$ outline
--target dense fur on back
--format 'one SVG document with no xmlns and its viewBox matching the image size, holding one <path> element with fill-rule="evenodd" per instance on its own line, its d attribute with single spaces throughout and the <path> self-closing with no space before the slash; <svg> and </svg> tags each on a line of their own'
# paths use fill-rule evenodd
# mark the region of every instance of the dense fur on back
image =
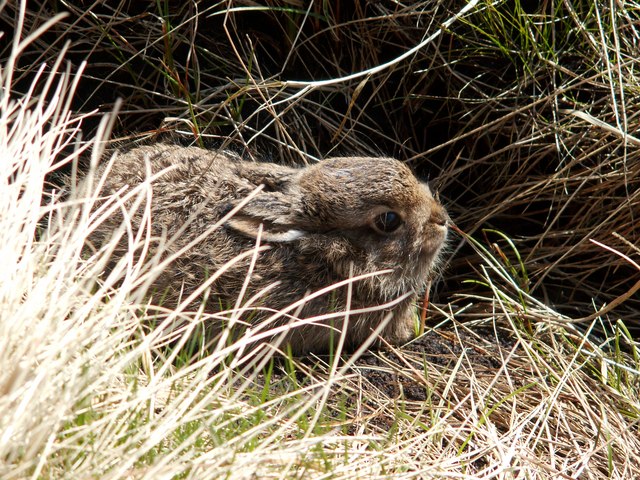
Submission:
<svg viewBox="0 0 640 480">
<path fill-rule="evenodd" d="M 261 185 L 263 189 L 237 213 L 169 265 L 155 283 L 151 293 L 166 307 L 174 307 L 237 255 L 254 249 L 261 224 L 261 243 L 270 247 L 260 253 L 244 299 L 278 282 L 254 304 L 259 309 L 240 317 L 253 325 L 309 294 L 354 276 L 389 269 L 393 271 L 354 282 L 350 300 L 345 286 L 307 302 L 301 310 L 292 311 L 302 320 L 332 312 L 373 307 L 393 301 L 408 293 L 406 298 L 392 308 L 350 316 L 346 343 L 352 347 L 359 346 L 388 315 L 393 315 L 380 335 L 390 343 L 406 341 L 413 332 L 416 296 L 423 290 L 437 261 L 446 236 L 448 216 L 425 184 L 420 183 L 403 163 L 390 158 L 332 158 L 309 167 L 298 169 L 267 163 L 245 162 L 226 152 L 213 152 L 196 148 L 157 144 L 138 148 L 118 156 L 106 176 L 103 193 L 119 192 L 121 196 L 151 175 L 163 172 L 153 183 L 151 209 L 151 235 L 159 242 L 173 239 L 165 247 L 167 256 L 184 247 L 221 219 Z M 249 258 L 232 265 L 211 287 L 207 309 L 213 311 L 233 307 L 247 277 Z M 285 340 L 297 354 L 328 349 L 330 330 L 326 322 L 308 322 L 290 330 Z M 122 216 L 114 215 L 90 239 L 97 249 L 122 222 Z M 140 226 L 143 206 L 132 214 L 134 227 Z M 344 319 L 337 318 L 332 321 L 336 339 Z M 215 335 L 222 328 L 214 320 L 208 329 Z M 270 326 L 282 325 L 291 319 L 283 316 Z M 116 257 L 126 251 L 127 245 L 119 245 Z"/>
</svg>

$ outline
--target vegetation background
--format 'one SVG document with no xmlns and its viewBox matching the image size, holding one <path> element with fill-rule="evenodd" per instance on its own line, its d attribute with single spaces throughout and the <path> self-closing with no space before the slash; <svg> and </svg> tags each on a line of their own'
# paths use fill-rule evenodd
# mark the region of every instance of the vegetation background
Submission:
<svg viewBox="0 0 640 480">
<path fill-rule="evenodd" d="M 0 288 L 0 473 L 1 478 L 479 478 L 632 478 L 640 475 L 639 436 L 640 228 L 640 4 L 632 1 L 358 1 L 90 2 L 37 1 L 0 3 L 2 197 L 0 250 L 7 263 Z M 114 291 L 115 280 L 96 281 L 109 253 L 88 260 L 80 255 L 83 238 L 100 218 L 89 218 L 86 202 L 55 197 L 60 177 L 98 160 L 107 138 L 113 146 L 164 139 L 211 148 L 230 148 L 247 156 L 303 165 L 334 154 L 390 155 L 405 161 L 435 186 L 461 233 L 451 242 L 451 259 L 434 285 L 428 333 L 408 346 L 339 362 L 334 359 L 269 363 L 258 375 L 220 351 L 183 366 L 154 352 L 167 338 L 143 331 L 146 315 L 134 293 L 149 273 L 133 258 L 122 268 L 123 287 Z"/>
</svg>

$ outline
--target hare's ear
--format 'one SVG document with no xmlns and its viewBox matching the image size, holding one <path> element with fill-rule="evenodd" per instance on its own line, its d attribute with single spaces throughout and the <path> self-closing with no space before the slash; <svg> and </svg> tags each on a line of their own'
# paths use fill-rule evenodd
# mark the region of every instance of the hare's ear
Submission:
<svg viewBox="0 0 640 480">
<path fill-rule="evenodd" d="M 268 242 L 289 242 L 294 241 L 306 235 L 306 233 L 300 226 L 295 224 L 293 214 L 295 207 L 290 194 L 285 194 L 278 192 L 265 192 L 259 194 L 226 222 L 227 227 L 244 236 L 257 239 L 262 225 L 261 240 Z"/>
</svg>

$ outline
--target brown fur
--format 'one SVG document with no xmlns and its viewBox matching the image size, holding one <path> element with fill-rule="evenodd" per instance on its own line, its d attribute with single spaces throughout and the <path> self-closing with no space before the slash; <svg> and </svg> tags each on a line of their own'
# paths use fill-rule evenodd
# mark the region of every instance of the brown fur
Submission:
<svg viewBox="0 0 640 480">
<path fill-rule="evenodd" d="M 156 239 L 177 237 L 167 248 L 167 255 L 177 251 L 222 218 L 260 185 L 265 188 L 234 216 L 166 268 L 155 283 L 152 291 L 165 307 L 173 307 L 233 258 L 254 248 L 259 225 L 263 226 L 262 243 L 271 247 L 259 254 L 255 270 L 249 281 L 246 299 L 275 282 L 279 282 L 257 305 L 279 311 L 308 294 L 355 276 L 390 268 L 393 272 L 354 282 L 350 302 L 350 309 L 374 307 L 394 300 L 407 293 L 408 297 L 392 308 L 350 316 L 347 332 L 347 346 L 359 346 L 389 313 L 393 316 L 380 335 L 391 344 L 406 341 L 412 335 L 415 315 L 414 303 L 437 263 L 446 235 L 448 218 L 444 209 L 432 196 L 428 187 L 418 181 L 404 163 L 388 158 L 332 158 L 306 168 L 298 169 L 273 164 L 245 162 L 226 152 L 212 152 L 196 148 L 157 144 L 138 148 L 118 156 L 106 178 L 103 194 L 134 187 L 147 177 L 149 166 L 152 174 L 172 168 L 153 182 L 151 209 L 151 233 Z M 208 311 L 220 311 L 220 305 L 233 307 L 247 275 L 249 260 L 236 263 L 212 285 L 208 305 Z M 327 351 L 330 335 L 326 321 L 292 328 L 284 339 L 296 354 Z M 307 302 L 296 314 L 302 319 L 344 310 L 348 303 L 346 286 Z M 376 215 L 393 210 L 404 218 L 404 224 L 394 233 L 383 234 L 372 227 Z M 90 238 L 96 247 L 108 239 L 123 219 L 115 214 Z M 254 325 L 273 313 L 260 310 L 242 318 Z M 133 215 L 134 226 L 140 226 L 142 211 L 142 206 Z M 333 320 L 336 339 L 344 318 Z M 213 335 L 220 331 L 220 326 L 213 321 L 208 327 Z M 273 326 L 285 324 L 289 319 L 282 316 Z M 121 245 L 115 256 L 124 254 L 126 247 Z"/>
</svg>

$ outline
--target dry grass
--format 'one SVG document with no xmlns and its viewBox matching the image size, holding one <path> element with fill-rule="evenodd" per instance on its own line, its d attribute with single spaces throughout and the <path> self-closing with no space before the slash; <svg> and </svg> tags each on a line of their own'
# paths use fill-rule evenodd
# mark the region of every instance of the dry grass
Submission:
<svg viewBox="0 0 640 480">
<path fill-rule="evenodd" d="M 0 285 L 0 477 L 5 478 L 439 478 L 632 478 L 639 476 L 640 358 L 636 345 L 640 322 L 639 268 L 640 160 L 638 50 L 640 39 L 637 2 L 488 2 L 364 2 L 355 6 L 341 2 L 227 2 L 223 4 L 159 2 L 150 6 L 37 2 L 1 3 L 2 57 L 0 247 L 4 264 Z M 97 281 L 110 253 L 82 256 L 83 239 L 99 219 L 90 215 L 91 191 L 67 198 L 50 197 L 59 175 L 98 160 L 108 142 L 152 141 L 168 135 L 178 142 L 230 148 L 287 163 L 306 163 L 331 154 L 386 154 L 406 160 L 437 187 L 461 231 L 451 249 L 454 255 L 437 283 L 428 333 L 408 346 L 338 362 L 331 360 L 265 362 L 264 369 L 247 368 L 256 359 L 215 351 L 181 367 L 180 349 L 158 350 L 167 340 L 163 329 L 148 333 L 149 320 L 172 322 L 178 314 L 145 309 L 141 287 L 154 272 L 154 264 L 127 257 L 113 276 Z M 116 118 L 102 116 L 114 109 L 117 97 L 122 99 Z M 143 204 L 148 191 L 136 192 Z"/>
</svg>

